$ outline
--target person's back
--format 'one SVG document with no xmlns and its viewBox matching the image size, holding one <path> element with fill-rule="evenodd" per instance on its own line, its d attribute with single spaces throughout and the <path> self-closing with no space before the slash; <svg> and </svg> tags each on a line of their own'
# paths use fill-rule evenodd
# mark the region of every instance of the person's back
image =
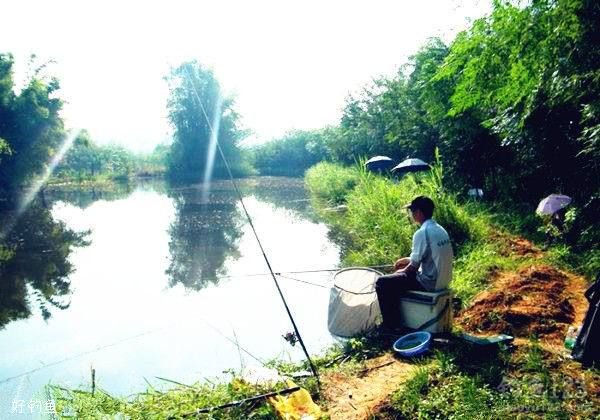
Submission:
<svg viewBox="0 0 600 420">
<path fill-rule="evenodd" d="M 413 235 L 412 248 L 410 257 L 399 258 L 394 265 L 395 273 L 378 277 L 376 284 L 376 290 L 385 329 L 393 329 L 399 326 L 399 297 L 410 290 L 431 291 L 446 289 L 451 281 L 453 253 L 449 236 L 445 229 L 434 221 L 432 217 L 435 206 L 431 198 L 420 196 L 412 200 L 410 204 L 404 207 L 409 210 L 411 219 L 421 226 Z"/>
<path fill-rule="evenodd" d="M 419 271 L 417 274 L 418 281 L 429 291 L 446 289 L 452 278 L 452 271 L 453 251 L 449 236 L 445 229 L 432 219 L 427 219 L 415 233 L 413 239 L 413 243 L 418 245 L 412 250 L 411 257 L 412 262 L 420 262 Z"/>
</svg>

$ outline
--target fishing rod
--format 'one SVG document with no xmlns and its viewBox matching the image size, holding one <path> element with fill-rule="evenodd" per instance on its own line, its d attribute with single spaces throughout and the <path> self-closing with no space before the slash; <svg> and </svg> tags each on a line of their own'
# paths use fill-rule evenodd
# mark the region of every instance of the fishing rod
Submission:
<svg viewBox="0 0 600 420">
<path fill-rule="evenodd" d="M 214 130 L 194 83 L 194 75 L 190 73 L 190 68 L 187 67 L 192 83 L 193 92 L 199 104 L 208 126 L 211 133 L 211 143 L 214 142 L 214 144 L 209 145 L 209 150 L 215 146 L 223 162 L 230 180 L 233 186 L 250 226 L 275 285 L 293 327 L 296 336 L 306 357 L 312 372 L 317 381 L 317 384 L 320 390 L 320 379 L 316 368 L 309 354 L 286 300 L 270 262 L 267 256 L 261 241 L 255 228 L 251 217 L 246 207 L 240 191 L 234 179 L 231 169 L 218 140 L 218 135 Z"/>
</svg>

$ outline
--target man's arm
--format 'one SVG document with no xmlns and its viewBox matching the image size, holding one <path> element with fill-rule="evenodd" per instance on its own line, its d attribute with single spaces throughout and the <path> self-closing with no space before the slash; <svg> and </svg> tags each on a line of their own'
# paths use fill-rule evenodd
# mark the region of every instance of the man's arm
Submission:
<svg viewBox="0 0 600 420">
<path fill-rule="evenodd" d="M 394 267 L 395 270 L 399 270 L 405 268 L 409 263 L 410 265 L 410 259 L 409 257 L 405 257 L 399 259 L 395 262 Z"/>
<path fill-rule="evenodd" d="M 413 266 L 413 265 L 409 263 L 409 264 L 405 266 L 402 270 L 399 270 L 399 272 L 406 272 L 408 273 L 413 272 L 417 272 L 418 270 L 418 268 Z"/>
</svg>

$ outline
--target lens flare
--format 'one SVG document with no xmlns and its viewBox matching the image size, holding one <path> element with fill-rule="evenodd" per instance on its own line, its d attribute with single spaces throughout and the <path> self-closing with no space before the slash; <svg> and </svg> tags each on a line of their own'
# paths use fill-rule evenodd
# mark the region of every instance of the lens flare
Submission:
<svg viewBox="0 0 600 420">
<path fill-rule="evenodd" d="M 68 134 L 61 145 L 57 153 L 52 158 L 44 173 L 34 181 L 30 188 L 28 188 L 20 201 L 16 212 L 4 228 L 0 233 L 0 240 L 4 239 L 10 232 L 19 218 L 27 209 L 35 197 L 50 177 L 56 168 L 68 151 L 81 131 L 80 129 L 75 129 Z"/>
<path fill-rule="evenodd" d="M 211 128 L 210 140 L 207 152 L 207 158 L 203 182 L 201 201 L 204 204 L 208 202 L 210 191 L 210 184 L 214 167 L 214 163 L 217 149 L 219 128 L 220 127 L 222 104 L 222 98 L 219 93 L 215 106 Z"/>
</svg>

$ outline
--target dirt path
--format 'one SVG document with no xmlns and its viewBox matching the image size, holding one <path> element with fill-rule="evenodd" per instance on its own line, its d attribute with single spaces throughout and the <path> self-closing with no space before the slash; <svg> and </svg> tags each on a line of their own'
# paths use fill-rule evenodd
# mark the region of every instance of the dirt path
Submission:
<svg viewBox="0 0 600 420">
<path fill-rule="evenodd" d="M 341 419 L 339 420 L 365 419 L 375 412 L 376 407 L 388 400 L 391 393 L 397 389 L 409 377 L 415 366 L 394 358 L 390 353 L 367 361 L 367 370 L 363 370 L 363 376 L 353 376 L 340 373 L 333 373 L 323 377 L 324 391 L 324 397 L 329 403 L 329 415 L 332 420 Z"/>
</svg>

